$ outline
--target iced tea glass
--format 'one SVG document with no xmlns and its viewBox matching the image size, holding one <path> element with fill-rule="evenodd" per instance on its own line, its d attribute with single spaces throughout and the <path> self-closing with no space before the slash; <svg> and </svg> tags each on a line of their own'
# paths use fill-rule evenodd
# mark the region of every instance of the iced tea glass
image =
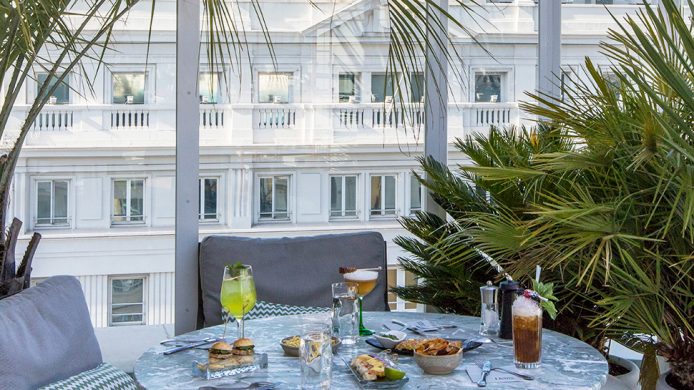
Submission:
<svg viewBox="0 0 694 390">
<path fill-rule="evenodd" d="M 518 296 L 514 302 L 512 308 L 512 324 L 513 334 L 514 362 L 517 368 L 536 368 L 540 366 L 541 359 L 542 339 L 542 310 L 539 304 L 535 301 L 529 298 L 522 296 Z"/>
</svg>

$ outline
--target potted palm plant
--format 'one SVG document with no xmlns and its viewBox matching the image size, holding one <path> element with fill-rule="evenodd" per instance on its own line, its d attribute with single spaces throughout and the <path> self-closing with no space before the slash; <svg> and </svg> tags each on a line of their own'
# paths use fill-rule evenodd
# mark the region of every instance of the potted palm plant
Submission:
<svg viewBox="0 0 694 390">
<path fill-rule="evenodd" d="M 543 118 L 547 128 L 517 132 L 515 136 L 499 137 L 499 131 L 491 130 L 488 140 L 479 139 L 459 145 L 475 164 L 462 167 L 458 177 L 444 167 L 423 161 L 429 180 L 426 184 L 436 200 L 451 212 L 460 231 L 432 244 L 438 253 L 427 273 L 419 274 L 424 282 L 437 279 L 434 267 L 456 266 L 471 270 L 480 254 L 490 263 L 517 277 L 530 274 L 538 262 L 546 270 L 544 275 L 561 288 L 557 293 L 563 306 L 553 327 L 592 342 L 597 348 L 603 348 L 605 338 L 615 339 L 645 353 L 640 373 L 642 389 L 654 389 L 658 380 L 656 354 L 670 362 L 670 371 L 659 380 L 676 389 L 694 389 L 694 160 L 694 80 L 692 20 L 685 18 L 671 0 L 664 0 L 665 15 L 647 4 L 638 14 L 619 22 L 619 29 L 610 32 L 610 41 L 601 46 L 613 64 L 609 76 L 587 59 L 585 65 L 586 78 L 573 80 L 563 88 L 563 100 L 544 96 L 530 95 L 536 102 L 522 105 L 525 110 Z M 463 178 L 471 184 L 462 192 L 483 191 L 486 199 L 476 198 L 474 204 L 449 206 L 463 198 L 450 188 L 463 186 Z M 563 147 L 543 151 L 548 135 Z M 536 147 L 505 148 L 514 142 Z M 427 231 L 420 226 L 413 232 L 417 235 Z"/>
</svg>

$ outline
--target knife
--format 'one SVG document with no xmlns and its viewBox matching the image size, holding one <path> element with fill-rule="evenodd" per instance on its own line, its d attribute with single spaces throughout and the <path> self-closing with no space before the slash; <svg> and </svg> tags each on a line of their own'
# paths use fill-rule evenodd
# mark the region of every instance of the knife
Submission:
<svg viewBox="0 0 694 390">
<path fill-rule="evenodd" d="M 210 337 L 205 339 L 198 342 L 193 343 L 168 349 L 163 352 L 164 355 L 168 355 L 189 349 L 206 344 L 224 339 L 220 337 Z"/>
<path fill-rule="evenodd" d="M 477 382 L 478 387 L 486 387 L 487 384 L 486 379 L 487 375 L 491 372 L 492 368 L 491 361 L 488 360 L 484 362 L 482 369 L 482 375 L 481 379 Z"/>
</svg>

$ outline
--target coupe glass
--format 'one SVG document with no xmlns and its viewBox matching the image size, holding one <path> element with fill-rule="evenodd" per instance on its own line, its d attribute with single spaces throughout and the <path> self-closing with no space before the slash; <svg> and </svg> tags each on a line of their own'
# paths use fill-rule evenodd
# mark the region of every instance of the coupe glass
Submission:
<svg viewBox="0 0 694 390">
<path fill-rule="evenodd" d="M 353 283 L 357 285 L 357 294 L 359 305 L 359 332 L 360 336 L 368 336 L 373 334 L 374 332 L 366 328 L 363 324 L 363 297 L 369 294 L 376 287 L 379 274 L 377 271 L 368 270 L 357 270 L 353 272 L 343 274 L 343 278 L 347 282 Z"/>
<path fill-rule="evenodd" d="M 221 305 L 227 312 L 229 316 L 235 317 L 238 322 L 240 329 L 240 337 L 245 338 L 243 317 L 255 306 L 256 300 L 256 291 L 252 271 L 252 267 L 249 265 L 235 264 L 237 265 L 228 265 L 225 267 L 220 296 Z M 226 336 L 226 325 L 228 321 L 228 315 L 225 323 L 225 329 L 224 336 Z"/>
</svg>

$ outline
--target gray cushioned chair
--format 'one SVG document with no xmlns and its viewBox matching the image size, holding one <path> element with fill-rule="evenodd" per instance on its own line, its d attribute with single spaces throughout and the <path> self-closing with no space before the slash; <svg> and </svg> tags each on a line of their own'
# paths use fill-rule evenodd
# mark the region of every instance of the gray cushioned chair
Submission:
<svg viewBox="0 0 694 390">
<path fill-rule="evenodd" d="M 79 281 L 71 276 L 54 276 L 35 286 L 0 301 L 0 389 L 12 389 L 16 390 L 33 389 L 55 383 L 61 386 L 51 388 L 78 388 L 82 389 L 97 388 L 107 389 L 116 382 L 120 389 L 136 389 L 134 381 L 125 373 L 103 362 L 100 348 L 91 323 L 85 299 Z M 81 374 L 83 378 L 87 373 L 90 379 L 86 382 L 70 381 L 69 378 L 77 377 Z"/>
<path fill-rule="evenodd" d="M 240 261 L 253 267 L 258 300 L 287 305 L 321 307 L 331 307 L 331 283 L 344 280 L 338 270 L 340 266 L 354 266 L 360 268 L 376 267 L 381 266 L 384 270 L 380 272 L 378 286 L 365 298 L 364 310 L 379 311 L 388 311 L 387 299 L 386 268 L 386 247 L 382 235 L 377 232 L 365 232 L 361 233 L 336 234 L 307 237 L 277 238 L 258 238 L 215 236 L 206 237 L 200 244 L 199 260 L 202 314 L 201 325 L 210 326 L 222 323 L 221 307 L 219 298 L 224 266 Z"/>
</svg>

